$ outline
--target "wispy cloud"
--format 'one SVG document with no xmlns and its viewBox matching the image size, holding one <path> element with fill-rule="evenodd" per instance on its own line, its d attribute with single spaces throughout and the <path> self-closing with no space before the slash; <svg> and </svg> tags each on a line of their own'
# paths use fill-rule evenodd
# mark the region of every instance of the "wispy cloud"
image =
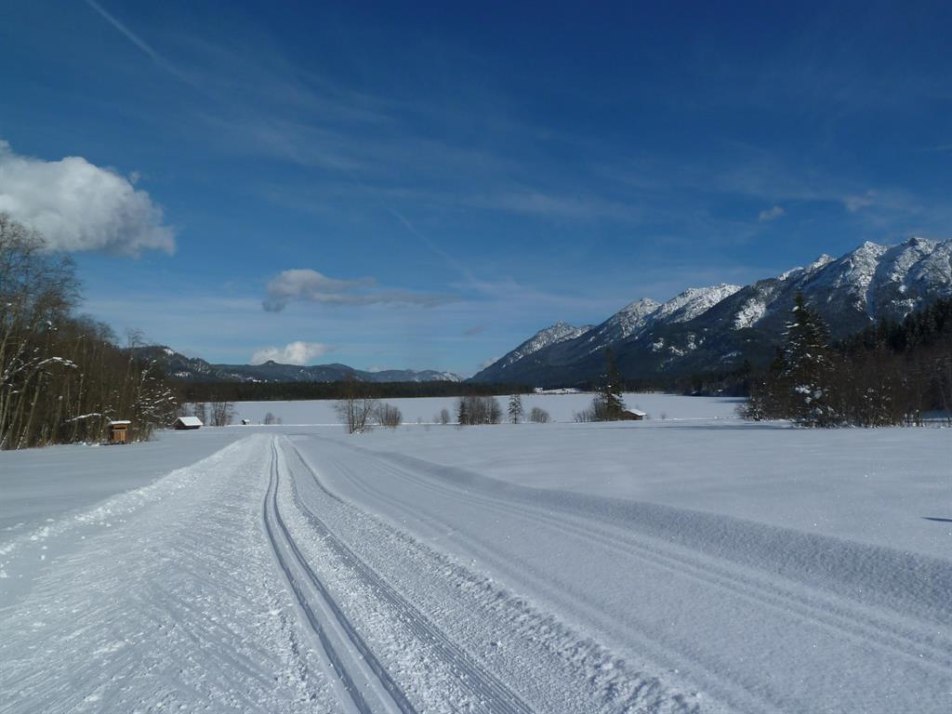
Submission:
<svg viewBox="0 0 952 714">
<path fill-rule="evenodd" d="M 86 251 L 99 250 L 136 256 L 147 249 L 174 253 L 175 243 L 173 230 L 164 224 L 162 209 L 154 203 L 146 192 L 135 188 L 133 180 L 93 164 L 81 157 L 67 157 L 56 162 L 16 154 L 6 141 L 0 140 L 0 211 L 8 212 L 17 220 L 39 231 L 52 249 L 67 251 Z"/>
<path fill-rule="evenodd" d="M 847 211 L 851 213 L 855 213 L 876 204 L 875 195 L 877 194 L 871 190 L 859 195 L 848 195 L 843 198 L 843 204 Z"/>
<path fill-rule="evenodd" d="M 638 220 L 642 215 L 641 211 L 634 205 L 606 199 L 596 195 L 576 195 L 528 189 L 519 189 L 510 191 L 471 196 L 463 200 L 468 204 L 481 208 L 550 219 L 572 219 L 585 221 L 603 219 L 631 221 Z"/>
<path fill-rule="evenodd" d="M 773 221 L 783 216 L 786 212 L 782 206 L 778 205 L 774 205 L 773 207 L 761 211 L 758 216 L 758 221 L 763 222 L 768 222 Z"/>
<path fill-rule="evenodd" d="M 312 269 L 294 269 L 284 271 L 270 281 L 267 286 L 267 296 L 263 303 L 264 309 L 269 312 L 279 312 L 292 302 L 298 302 L 331 306 L 355 306 L 385 304 L 399 304 L 431 307 L 452 302 L 456 299 L 451 296 L 401 290 L 382 289 L 377 286 L 375 279 L 367 277 L 351 280 L 343 280 L 328 277 Z"/>
</svg>

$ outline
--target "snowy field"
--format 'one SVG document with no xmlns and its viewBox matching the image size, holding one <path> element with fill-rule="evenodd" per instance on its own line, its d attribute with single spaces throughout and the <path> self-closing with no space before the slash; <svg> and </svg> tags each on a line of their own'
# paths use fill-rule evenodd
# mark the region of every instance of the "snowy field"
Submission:
<svg viewBox="0 0 952 714">
<path fill-rule="evenodd" d="M 729 419 L 736 420 L 736 407 L 740 400 L 728 398 L 698 398 L 650 393 L 625 395 L 626 406 L 647 412 L 648 419 L 661 420 L 675 419 L 685 421 Z M 338 423 L 333 401 L 273 401 L 269 402 L 245 402 L 236 404 L 236 422 L 243 418 L 260 423 L 269 412 L 284 424 L 300 424 L 317 425 Z M 520 396 L 526 416 L 534 406 L 547 411 L 554 422 L 573 422 L 575 414 L 591 406 L 592 394 L 570 393 L 566 394 L 531 394 Z M 447 409 L 452 419 L 456 418 L 456 398 L 441 398 L 392 399 L 382 400 L 400 408 L 404 424 L 437 423 L 441 409 Z M 497 399 L 505 416 L 509 398 L 504 396 Z"/>
<path fill-rule="evenodd" d="M 628 394 L 625 402 L 649 413 L 647 422 L 577 424 L 570 421 L 591 396 L 525 396 L 523 405 L 547 408 L 556 423 L 457 428 L 430 423 L 450 399 L 390 400 L 403 411 L 405 426 L 348 437 L 325 402 L 239 404 L 238 416 L 259 423 L 269 411 L 283 424 L 163 433 L 152 443 L 122 447 L 64 447 L 0 455 L 0 712 L 264 711 L 268 712 L 952 712 L 952 430 L 941 428 L 820 431 L 737 421 L 732 401 Z"/>
</svg>

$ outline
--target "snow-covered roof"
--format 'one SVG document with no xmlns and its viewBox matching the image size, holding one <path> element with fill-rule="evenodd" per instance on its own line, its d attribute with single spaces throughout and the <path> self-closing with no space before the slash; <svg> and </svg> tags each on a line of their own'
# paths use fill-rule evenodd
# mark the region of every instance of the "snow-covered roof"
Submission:
<svg viewBox="0 0 952 714">
<path fill-rule="evenodd" d="M 641 410 L 634 408 L 626 410 L 637 416 L 639 416 L 643 417 L 647 415 L 647 413 Z"/>
<path fill-rule="evenodd" d="M 178 417 L 176 421 L 184 426 L 190 426 L 199 427 L 203 426 L 203 422 L 198 417 L 194 416 L 182 416 Z"/>
<path fill-rule="evenodd" d="M 132 421 L 128 420 L 112 420 L 108 422 L 109 427 L 110 426 L 123 425 L 130 425 Z"/>
</svg>

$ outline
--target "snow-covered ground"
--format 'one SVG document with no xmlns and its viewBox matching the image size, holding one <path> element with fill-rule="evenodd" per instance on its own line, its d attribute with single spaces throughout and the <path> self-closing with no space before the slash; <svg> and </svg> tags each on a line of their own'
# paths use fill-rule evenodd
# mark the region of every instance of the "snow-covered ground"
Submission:
<svg viewBox="0 0 952 714">
<path fill-rule="evenodd" d="M 334 421 L 330 403 L 238 404 L 238 415 L 259 422 L 269 410 L 284 424 L 166 433 L 150 444 L 106 448 L 72 447 L 0 455 L 0 712 L 207 710 L 353 712 L 948 712 L 952 705 L 952 429 L 818 430 L 739 423 L 729 401 L 628 394 L 626 402 L 652 415 L 645 423 L 577 424 L 570 422 L 590 396 L 524 397 L 524 405 L 545 407 L 558 423 L 459 428 L 429 424 L 453 400 L 396 400 L 407 425 L 348 437 Z"/>
</svg>

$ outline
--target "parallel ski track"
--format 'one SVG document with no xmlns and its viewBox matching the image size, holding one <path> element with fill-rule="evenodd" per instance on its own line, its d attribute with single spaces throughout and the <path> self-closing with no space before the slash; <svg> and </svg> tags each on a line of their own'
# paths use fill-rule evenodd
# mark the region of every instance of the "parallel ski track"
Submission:
<svg viewBox="0 0 952 714">
<path fill-rule="evenodd" d="M 638 635 L 640 650 L 665 669 L 675 671 L 686 660 L 691 661 L 699 671 L 704 673 L 700 682 L 707 690 L 729 706 L 731 711 L 764 714 L 771 712 L 781 714 L 784 710 L 782 705 L 754 692 L 753 683 L 734 683 L 724 682 L 721 675 L 704 664 L 693 655 L 679 651 L 645 633 Z M 350 479 L 354 488 L 381 502 L 392 506 L 406 514 L 416 521 L 441 531 L 446 524 L 421 513 L 401 501 L 369 488 L 358 479 Z M 387 462 L 376 454 L 352 447 L 353 451 L 380 462 L 384 469 L 398 476 L 430 487 L 434 486 L 432 481 L 420 479 L 409 473 L 405 467 Z M 331 498 L 347 505 L 351 505 L 330 490 L 321 480 L 317 473 L 298 452 L 310 472 L 317 487 Z M 475 553 L 481 554 L 491 561 L 497 554 L 469 540 L 466 545 Z M 325 453 L 324 456 L 346 474 L 351 473 L 352 465 Z M 465 501 L 474 494 L 450 487 L 436 486 Z M 538 586 L 543 590 L 550 588 L 552 584 L 538 580 Z M 535 580 L 529 573 L 523 573 L 523 577 Z M 494 506 L 500 501 L 485 499 Z M 609 630 L 615 623 L 605 623 Z M 340 446 L 339 442 L 327 442 L 336 446 Z M 584 603 L 578 603 L 579 607 L 585 607 Z M 318 438 L 307 434 L 308 438 Z"/>
<path fill-rule="evenodd" d="M 263 522 L 274 555 L 288 582 L 307 623 L 316 635 L 330 663 L 352 701 L 354 708 L 361 714 L 373 714 L 379 710 L 370 704 L 354 680 L 354 674 L 361 671 L 376 678 L 370 685 L 385 709 L 398 711 L 404 714 L 416 714 L 416 709 L 380 663 L 312 569 L 298 547 L 279 511 L 277 500 L 278 485 L 280 480 L 279 452 L 276 441 L 272 439 L 269 481 L 263 505 Z M 338 638 L 330 633 L 331 626 L 346 640 L 339 646 L 333 641 Z M 348 644 L 360 654 L 362 662 L 347 654 Z M 320 618 L 332 617 L 333 622 L 322 623 Z"/>
<path fill-rule="evenodd" d="M 334 535 L 322 520 L 300 499 L 297 488 L 292 479 L 294 501 L 314 530 L 335 553 L 370 585 L 380 597 L 399 613 L 400 619 L 407 624 L 416 637 L 432 646 L 443 660 L 461 675 L 460 683 L 472 692 L 475 701 L 482 704 L 481 709 L 492 714 L 532 714 L 533 709 L 528 705 L 502 681 L 484 667 L 469 654 L 448 638 L 445 633 L 382 578 L 342 541 Z M 349 508 L 354 508 L 325 488 L 314 471 L 293 445 L 289 443 L 291 449 L 317 485 L 327 496 Z"/>
<path fill-rule="evenodd" d="M 554 515 L 545 510 L 442 483 L 437 479 L 419 475 L 398 461 L 391 461 L 386 455 L 354 448 L 358 453 L 377 462 L 390 475 L 473 505 L 485 507 L 539 524 L 549 526 L 627 557 L 636 557 L 649 564 L 728 592 L 749 602 L 799 619 L 806 624 L 823 628 L 866 646 L 873 646 L 889 654 L 947 677 L 952 670 L 952 644 L 924 629 L 918 632 L 903 630 L 890 621 L 873 616 L 864 605 L 853 606 L 841 597 L 833 598 L 814 591 L 809 598 L 747 573 L 751 569 L 719 566 L 710 557 L 692 557 L 682 548 L 666 547 L 662 541 L 617 527 L 605 526 L 593 521 L 577 522 L 578 517 L 570 512 Z M 407 504 L 368 487 L 358 480 L 351 480 L 354 487 L 413 516 L 417 520 L 443 525 L 409 508 Z M 761 690 L 762 706 L 780 706 Z M 682 654 L 704 669 L 710 670 L 693 655 Z M 722 681 L 713 686 L 714 692 L 726 684 Z M 483 551 L 479 544 L 468 543 L 469 547 Z M 346 474 L 348 467 L 344 462 L 337 461 Z M 737 682 L 749 693 L 748 683 Z M 666 651 L 669 647 L 660 643 L 653 643 Z M 432 464 L 434 471 L 439 471 L 440 465 Z"/>
<path fill-rule="evenodd" d="M 719 566 L 709 558 L 702 559 L 647 543 L 618 528 L 605 527 L 593 522 L 578 524 L 570 514 L 555 517 L 546 511 L 525 507 L 467 492 L 467 500 L 489 506 L 496 510 L 558 528 L 619 554 L 631 555 L 635 550 L 641 558 L 672 571 L 718 587 L 757 605 L 766 605 L 786 615 L 796 615 L 804 622 L 822 625 L 865 645 L 875 645 L 890 654 L 902 657 L 921 665 L 931 665 L 944 675 L 952 671 L 952 644 L 942 648 L 895 627 L 893 623 L 878 619 L 857 610 L 848 610 L 842 603 L 817 595 L 815 601 L 784 589 L 768 581 L 761 581 L 736 570 Z M 458 490 L 442 488 L 449 492 L 460 494 Z"/>
<path fill-rule="evenodd" d="M 696 558 L 648 543 L 619 528 L 606 527 L 594 522 L 577 523 L 571 514 L 561 514 L 557 517 L 546 511 L 528 506 L 519 506 L 469 491 L 465 493 L 467 500 L 540 523 L 557 527 L 617 553 L 629 555 L 635 550 L 644 559 L 671 570 L 717 586 L 758 605 L 766 605 L 785 614 L 797 614 L 803 621 L 813 624 L 821 623 L 838 633 L 868 645 L 875 645 L 894 655 L 906 658 L 916 663 L 933 665 L 937 671 L 947 674 L 952 670 L 952 643 L 943 647 L 924 640 L 923 635 L 915 635 L 895 627 L 894 623 L 877 619 L 857 609 L 848 610 L 842 603 L 818 594 L 812 599 L 783 589 L 772 582 L 759 580 L 734 569 L 719 566 L 709 558 Z M 455 496 L 463 493 L 457 489 L 440 485 L 440 489 Z M 432 480 L 420 481 L 430 487 L 434 485 Z M 398 467 L 405 475 L 406 469 Z"/>
</svg>

